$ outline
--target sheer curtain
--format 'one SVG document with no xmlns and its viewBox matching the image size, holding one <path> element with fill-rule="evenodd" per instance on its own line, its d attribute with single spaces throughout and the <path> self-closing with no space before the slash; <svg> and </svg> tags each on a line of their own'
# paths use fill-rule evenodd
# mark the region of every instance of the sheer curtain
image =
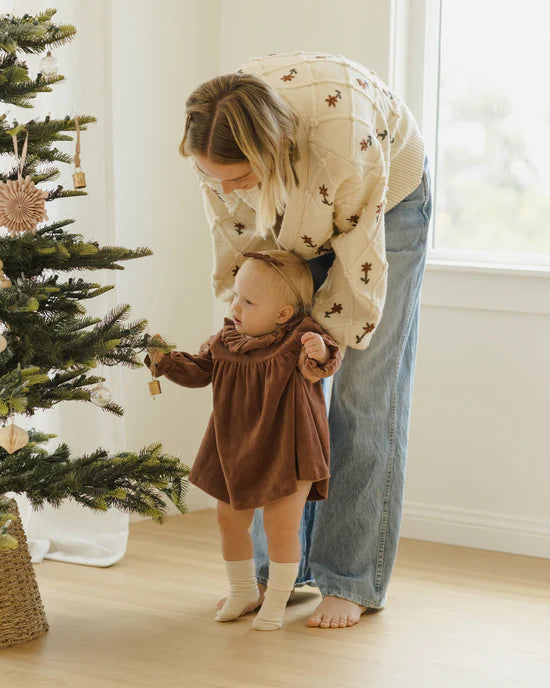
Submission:
<svg viewBox="0 0 550 688">
<path fill-rule="evenodd" d="M 49 220 L 73 218 L 76 222 L 67 229 L 104 244 L 116 244 L 114 229 L 111 121 L 110 11 L 104 1 L 83 3 L 76 0 L 57 0 L 54 22 L 74 24 L 78 31 L 75 41 L 52 51 L 66 80 L 55 86 L 51 93 L 38 94 L 33 111 L 10 107 L 8 116 L 23 123 L 34 117 L 42 118 L 48 115 L 61 118 L 68 114 L 88 114 L 97 117 L 98 122 L 88 126 L 81 139 L 81 166 L 86 175 L 88 196 L 55 201 L 47 204 Z M 16 496 L 34 563 L 46 558 L 61 561 L 99 566 L 110 566 L 125 554 L 128 532 L 128 516 L 116 510 L 103 513 L 93 512 L 72 502 L 65 503 L 58 509 L 47 506 L 42 510 L 33 512 L 25 496 Z M 52 450 L 63 441 L 69 446 L 73 457 L 90 452 L 99 447 L 115 452 L 125 450 L 124 421 L 90 404 L 73 402 L 59 404 L 50 410 L 38 412 L 31 418 L 16 417 L 15 422 L 24 428 L 34 427 L 58 435 L 45 446 Z M 101 318 L 120 300 L 116 289 L 86 303 L 87 314 Z M 51 6 L 51 1 L 26 0 L 6 3 L 6 11 L 19 15 L 26 13 L 36 14 Z M 123 404 L 121 377 L 119 368 L 93 371 L 103 375 L 115 401 Z M 96 271 L 78 274 L 84 278 L 102 284 L 117 284 L 115 271 Z M 60 165 L 61 175 L 52 185 L 59 183 L 72 189 L 72 166 Z M 27 61 L 31 75 L 38 71 L 39 57 L 28 56 Z M 74 142 L 62 144 L 67 152 L 74 154 Z"/>
</svg>

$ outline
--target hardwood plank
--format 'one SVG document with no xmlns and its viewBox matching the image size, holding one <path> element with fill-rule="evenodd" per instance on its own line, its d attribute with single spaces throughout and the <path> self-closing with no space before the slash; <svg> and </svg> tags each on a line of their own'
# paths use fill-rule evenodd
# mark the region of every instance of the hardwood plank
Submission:
<svg viewBox="0 0 550 688">
<path fill-rule="evenodd" d="M 164 527 L 145 521 L 132 524 L 127 556 L 108 570 L 47 561 L 35 567 L 51 630 L 40 640 L 0 651 L 2 685 L 16 688 L 126 686 L 177 688 L 242 688 L 311 686 L 337 688 L 379 687 L 400 688 L 467 688 L 548 687 L 550 683 L 550 561 L 402 539 L 385 611 L 366 615 L 358 626 L 344 630 L 307 629 L 305 621 L 320 599 L 316 588 L 302 588 L 288 609 L 283 630 L 264 634 L 251 629 L 252 614 L 228 625 L 214 622 L 214 608 L 226 587 L 213 510 L 170 517 Z"/>
</svg>

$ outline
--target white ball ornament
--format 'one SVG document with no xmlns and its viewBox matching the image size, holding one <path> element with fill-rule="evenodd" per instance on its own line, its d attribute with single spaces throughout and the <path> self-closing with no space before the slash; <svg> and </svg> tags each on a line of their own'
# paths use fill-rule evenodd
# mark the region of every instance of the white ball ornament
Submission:
<svg viewBox="0 0 550 688">
<path fill-rule="evenodd" d="M 104 407 L 109 404 L 111 398 L 111 394 L 109 389 L 103 384 L 98 384 L 90 393 L 90 399 L 95 405 L 100 407 Z"/>
<path fill-rule="evenodd" d="M 40 72 L 46 77 L 52 77 L 57 75 L 59 70 L 59 64 L 57 60 L 52 56 L 50 51 L 48 51 L 46 56 L 40 60 Z"/>
</svg>

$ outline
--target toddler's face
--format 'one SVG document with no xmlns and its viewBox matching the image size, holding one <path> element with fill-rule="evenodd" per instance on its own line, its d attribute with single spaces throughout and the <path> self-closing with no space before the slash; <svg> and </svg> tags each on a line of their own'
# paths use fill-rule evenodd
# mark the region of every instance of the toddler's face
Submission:
<svg viewBox="0 0 550 688">
<path fill-rule="evenodd" d="M 270 333 L 290 318 L 281 315 L 281 309 L 285 306 L 277 296 L 277 292 L 273 293 L 271 285 L 265 278 L 265 273 L 254 268 L 254 260 L 248 260 L 240 269 L 236 275 L 234 287 L 234 296 L 231 306 L 231 316 L 239 333 L 251 336 L 259 336 Z"/>
</svg>

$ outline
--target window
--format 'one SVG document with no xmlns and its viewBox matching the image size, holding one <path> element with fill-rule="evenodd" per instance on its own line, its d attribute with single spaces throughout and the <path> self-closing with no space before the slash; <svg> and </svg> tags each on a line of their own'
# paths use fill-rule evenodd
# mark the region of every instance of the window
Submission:
<svg viewBox="0 0 550 688">
<path fill-rule="evenodd" d="M 544 0 L 411 0 L 407 4 L 399 1 L 397 21 L 408 26 L 408 46 L 400 52 L 396 33 L 397 60 L 407 59 L 406 97 L 419 121 L 426 138 L 434 185 L 434 210 L 431 258 L 470 263 L 550 268 L 550 150 L 546 133 L 550 130 L 550 89 L 546 88 L 545 72 L 550 62 L 550 42 L 548 38 L 550 3 Z"/>
</svg>

